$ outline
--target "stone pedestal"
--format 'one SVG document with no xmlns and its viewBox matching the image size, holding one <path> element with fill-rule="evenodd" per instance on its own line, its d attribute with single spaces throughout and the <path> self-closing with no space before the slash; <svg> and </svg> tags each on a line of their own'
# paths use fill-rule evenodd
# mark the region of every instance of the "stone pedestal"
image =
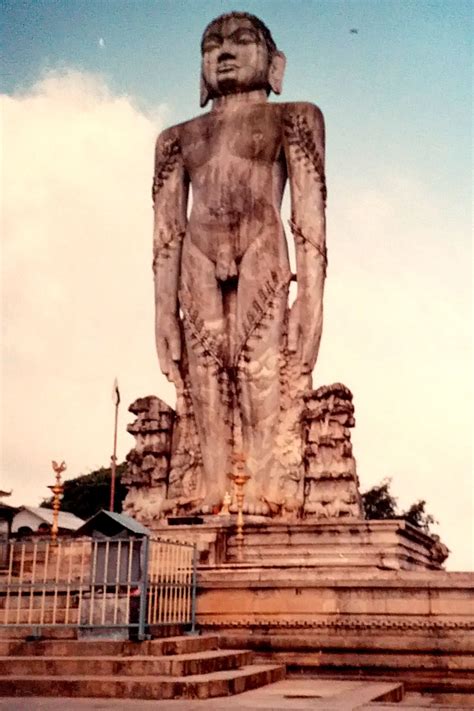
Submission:
<svg viewBox="0 0 474 711">
<path fill-rule="evenodd" d="M 304 672 L 308 676 L 402 681 L 408 690 L 474 693 L 474 579 L 472 574 L 422 570 L 374 571 L 360 569 L 348 571 L 286 566 L 261 567 L 232 565 L 201 569 L 199 577 L 199 593 L 197 603 L 197 623 L 205 631 L 220 632 L 222 646 L 252 648 L 261 660 L 286 662 L 288 674 Z"/>
<path fill-rule="evenodd" d="M 275 566 L 338 570 L 441 570 L 443 558 L 438 551 L 439 542 L 404 521 L 370 521 L 352 520 L 315 522 L 303 521 L 292 523 L 277 522 L 249 516 L 245 519 L 243 548 L 241 562 L 253 568 L 266 568 Z M 179 540 L 192 541 L 197 544 L 201 566 L 231 565 L 238 560 L 235 521 L 235 516 L 202 517 L 203 524 L 192 525 L 155 525 L 152 529 L 156 535 Z"/>
<path fill-rule="evenodd" d="M 356 678 L 403 681 L 410 689 L 474 693 L 474 575 L 467 573 L 448 573 L 441 569 L 443 557 L 439 542 L 403 521 L 366 521 L 275 523 L 246 516 L 242 562 L 236 562 L 236 528 L 232 517 L 203 517 L 203 523 L 194 526 L 176 525 L 155 527 L 155 534 L 169 538 L 196 542 L 199 552 L 197 611 L 197 623 L 203 631 L 219 632 L 222 646 L 252 648 L 261 660 L 287 663 L 289 672 Z"/>
</svg>

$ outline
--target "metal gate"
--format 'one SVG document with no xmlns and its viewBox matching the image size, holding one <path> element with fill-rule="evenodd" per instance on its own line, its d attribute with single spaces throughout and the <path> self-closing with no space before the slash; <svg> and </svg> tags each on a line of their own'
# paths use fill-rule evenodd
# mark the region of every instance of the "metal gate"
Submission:
<svg viewBox="0 0 474 711">
<path fill-rule="evenodd" d="M 61 539 L 55 544 L 45 540 L 9 541 L 7 568 L 0 581 L 0 626 L 33 628 L 33 634 L 39 634 L 42 627 L 49 626 L 75 627 L 82 630 L 123 631 L 142 640 L 154 626 L 182 626 L 194 631 L 195 622 L 196 570 L 196 550 L 192 544 L 145 538 L 99 538 Z"/>
</svg>

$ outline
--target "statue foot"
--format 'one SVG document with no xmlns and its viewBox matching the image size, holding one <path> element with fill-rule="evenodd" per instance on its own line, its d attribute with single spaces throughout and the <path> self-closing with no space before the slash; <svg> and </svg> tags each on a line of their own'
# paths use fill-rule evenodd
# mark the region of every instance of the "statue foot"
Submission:
<svg viewBox="0 0 474 711">
<path fill-rule="evenodd" d="M 206 515 L 218 514 L 222 508 L 223 504 L 223 496 L 214 493 L 206 496 L 201 502 L 199 506 L 199 512 Z"/>
<path fill-rule="evenodd" d="M 266 516 L 270 515 L 270 508 L 266 502 L 260 501 L 254 502 L 250 501 L 250 502 L 245 501 L 243 505 L 243 513 L 249 515 L 261 515 Z M 233 503 L 230 507 L 230 513 L 237 513 L 238 509 L 236 503 Z"/>
</svg>

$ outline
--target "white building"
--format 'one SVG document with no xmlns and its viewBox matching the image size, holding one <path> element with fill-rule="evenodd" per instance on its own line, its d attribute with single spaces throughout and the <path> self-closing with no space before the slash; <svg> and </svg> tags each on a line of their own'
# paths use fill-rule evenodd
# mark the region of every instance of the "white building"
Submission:
<svg viewBox="0 0 474 711">
<path fill-rule="evenodd" d="M 37 507 L 21 506 L 12 521 L 12 533 L 26 536 L 36 533 L 48 533 L 53 523 L 53 510 L 47 508 Z M 60 533 L 71 533 L 77 530 L 84 522 L 83 520 L 71 513 L 60 511 L 58 517 L 58 527 Z"/>
</svg>

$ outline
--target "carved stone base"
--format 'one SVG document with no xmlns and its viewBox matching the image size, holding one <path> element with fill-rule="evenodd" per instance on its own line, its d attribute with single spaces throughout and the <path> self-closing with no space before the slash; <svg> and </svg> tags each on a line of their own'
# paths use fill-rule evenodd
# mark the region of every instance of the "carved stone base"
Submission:
<svg viewBox="0 0 474 711">
<path fill-rule="evenodd" d="M 285 524 L 245 517 L 243 560 L 237 563 L 234 517 L 207 517 L 201 525 L 155 527 L 155 533 L 174 539 L 196 542 L 200 553 L 198 573 L 197 621 L 202 631 L 219 632 L 222 646 L 252 648 L 260 660 L 276 662 L 284 660 L 289 672 L 358 679 L 379 679 L 401 681 L 411 690 L 474 693 L 474 575 L 467 573 L 448 573 L 440 569 L 443 557 L 439 553 L 437 541 L 403 521 L 356 521 Z"/>
<path fill-rule="evenodd" d="M 339 522 L 315 522 L 307 521 L 292 523 L 269 521 L 262 517 L 245 517 L 244 536 L 241 563 L 253 568 L 277 566 L 282 568 L 299 567 L 307 569 L 368 570 L 441 570 L 444 558 L 439 554 L 437 541 L 404 521 L 374 521 L 346 520 Z M 202 525 L 153 525 L 154 534 L 197 543 L 201 565 L 218 566 L 235 562 L 238 558 L 235 520 L 234 516 L 203 517 Z"/>
</svg>

